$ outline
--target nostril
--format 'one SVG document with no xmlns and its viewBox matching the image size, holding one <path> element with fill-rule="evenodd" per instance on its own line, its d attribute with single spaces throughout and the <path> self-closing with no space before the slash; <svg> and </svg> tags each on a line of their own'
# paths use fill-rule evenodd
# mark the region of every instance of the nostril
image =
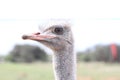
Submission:
<svg viewBox="0 0 120 80">
<path fill-rule="evenodd" d="M 39 32 L 35 33 L 32 34 L 34 35 L 39 35 L 41 33 Z"/>
</svg>

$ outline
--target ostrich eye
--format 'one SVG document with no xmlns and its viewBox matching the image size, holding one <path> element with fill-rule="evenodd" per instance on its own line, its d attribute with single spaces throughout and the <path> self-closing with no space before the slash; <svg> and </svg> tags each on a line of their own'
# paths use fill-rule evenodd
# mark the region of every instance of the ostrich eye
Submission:
<svg viewBox="0 0 120 80">
<path fill-rule="evenodd" d="M 62 35 L 63 33 L 63 28 L 61 27 L 56 27 L 54 30 L 55 33 L 59 35 Z"/>
</svg>

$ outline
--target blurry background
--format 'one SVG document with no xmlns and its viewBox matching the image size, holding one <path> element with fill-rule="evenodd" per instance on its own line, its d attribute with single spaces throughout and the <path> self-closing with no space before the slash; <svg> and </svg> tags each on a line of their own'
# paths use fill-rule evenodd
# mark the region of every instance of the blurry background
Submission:
<svg viewBox="0 0 120 80">
<path fill-rule="evenodd" d="M 54 20 L 60 21 L 65 20 L 71 23 L 75 41 L 75 53 L 77 54 L 78 68 L 78 80 L 120 80 L 120 68 L 119 70 L 120 64 L 119 65 L 120 59 L 120 33 L 119 29 L 120 23 L 120 10 L 119 12 L 120 4 L 119 6 L 120 2 L 119 0 L 19 0 L 21 1 L 15 0 L 2 0 L 0 3 L 0 57 L 0 80 L 52 80 L 54 79 L 53 75 L 51 62 L 52 60 L 52 51 L 44 46 L 40 44 L 37 42 L 28 40 L 26 41 L 22 40 L 21 37 L 23 34 L 32 33 L 40 30 L 39 29 L 38 27 L 42 27 L 47 23 L 52 20 L 56 21 Z"/>
</svg>

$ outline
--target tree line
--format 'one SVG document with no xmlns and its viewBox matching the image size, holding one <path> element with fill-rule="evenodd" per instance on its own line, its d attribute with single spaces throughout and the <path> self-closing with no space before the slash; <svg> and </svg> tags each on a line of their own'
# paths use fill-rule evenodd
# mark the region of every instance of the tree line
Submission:
<svg viewBox="0 0 120 80">
<path fill-rule="evenodd" d="M 89 49 L 83 52 L 78 52 L 77 57 L 79 62 L 80 61 L 84 61 L 88 62 L 93 61 L 97 61 L 112 62 L 120 62 L 120 46 L 115 44 L 113 45 L 115 46 L 111 45 L 98 45 L 91 49 Z M 111 48 L 114 47 L 113 49 Z"/>
<path fill-rule="evenodd" d="M 6 61 L 17 62 L 25 62 L 29 63 L 31 62 L 40 61 L 47 62 L 51 60 L 51 56 L 47 55 L 47 54 L 44 50 L 37 46 L 30 45 L 24 44 L 26 45 L 18 45 L 14 46 L 14 47 L 5 58 Z M 97 61 L 112 62 L 120 62 L 120 47 L 119 45 L 115 45 L 116 47 L 113 46 L 113 48 L 117 48 L 116 49 L 116 58 L 115 55 L 112 53 L 115 52 L 115 50 L 112 51 L 111 49 L 111 45 L 98 45 L 94 47 L 86 50 L 86 51 L 81 52 L 77 52 L 77 58 L 78 62 L 81 61 L 89 62 L 93 61 Z"/>
<path fill-rule="evenodd" d="M 48 61 L 48 57 L 45 51 L 39 47 L 38 46 L 28 45 L 16 45 L 13 49 L 13 51 L 12 49 L 8 55 L 7 55 L 5 59 L 8 61 L 15 62 L 29 62 L 40 61 L 44 61 L 42 62 Z"/>
</svg>

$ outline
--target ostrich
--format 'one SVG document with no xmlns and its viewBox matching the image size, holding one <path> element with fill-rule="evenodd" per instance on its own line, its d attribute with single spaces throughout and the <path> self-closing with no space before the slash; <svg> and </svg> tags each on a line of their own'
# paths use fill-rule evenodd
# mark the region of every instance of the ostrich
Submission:
<svg viewBox="0 0 120 80">
<path fill-rule="evenodd" d="M 54 51 L 53 56 L 53 63 L 55 78 L 55 80 L 76 80 L 76 55 L 74 53 L 74 44 L 73 44 L 74 42 L 72 34 L 71 27 L 67 25 L 63 24 L 56 24 L 58 25 L 54 25 L 50 26 L 47 28 L 43 30 L 42 31 L 41 33 L 39 32 L 29 35 L 23 35 L 22 38 L 26 40 L 27 39 L 37 41 L 43 44 L 49 48 L 52 49 L 53 53 Z"/>
</svg>

